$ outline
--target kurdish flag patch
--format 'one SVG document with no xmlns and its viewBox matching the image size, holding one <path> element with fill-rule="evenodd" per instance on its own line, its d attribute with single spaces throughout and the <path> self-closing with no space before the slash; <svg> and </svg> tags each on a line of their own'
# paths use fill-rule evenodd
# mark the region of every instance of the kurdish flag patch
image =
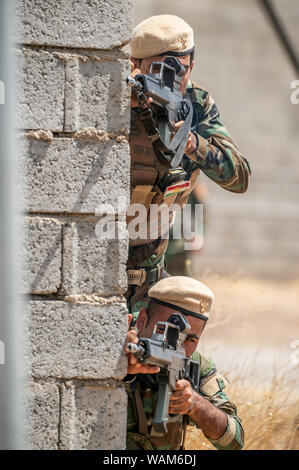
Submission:
<svg viewBox="0 0 299 470">
<path fill-rule="evenodd" d="M 189 182 L 191 181 L 182 181 L 180 182 L 167 187 L 164 196 L 164 198 L 167 198 L 173 195 L 184 191 L 190 188 L 191 183 Z"/>
</svg>

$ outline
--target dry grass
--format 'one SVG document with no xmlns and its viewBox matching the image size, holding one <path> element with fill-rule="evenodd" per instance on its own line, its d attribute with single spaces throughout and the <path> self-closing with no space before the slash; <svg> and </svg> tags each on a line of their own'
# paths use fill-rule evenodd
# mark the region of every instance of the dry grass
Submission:
<svg viewBox="0 0 299 470">
<path fill-rule="evenodd" d="M 242 420 L 245 434 L 245 444 L 244 449 L 257 450 L 299 449 L 299 387 L 298 366 L 290 365 L 291 342 L 298 339 L 298 320 L 299 280 L 291 282 L 265 281 L 258 279 L 244 279 L 238 275 L 234 279 L 214 276 L 208 276 L 203 280 L 213 290 L 216 298 L 216 306 L 201 343 L 201 351 L 216 360 L 216 364 L 222 361 L 222 368 L 224 363 L 223 358 L 228 358 L 224 369 L 218 369 L 232 381 L 227 391 L 228 398 L 237 405 L 238 413 Z M 215 449 L 199 430 L 190 426 L 187 434 L 186 449 Z"/>
<path fill-rule="evenodd" d="M 295 378 L 293 383 L 287 383 L 287 376 L 274 373 L 271 384 L 259 389 L 255 386 L 249 386 L 245 384 L 244 376 L 240 375 L 230 387 L 228 394 L 231 401 L 238 404 L 238 414 L 242 420 L 245 433 L 245 444 L 244 449 L 251 450 L 275 450 L 279 449 L 286 450 L 299 450 L 299 399 L 294 398 L 292 385 L 297 386 Z M 189 428 L 187 435 L 186 446 L 187 450 L 206 449 L 215 449 L 204 436 L 201 432 L 193 428 Z M 248 377 L 246 377 L 246 384 L 248 381 Z"/>
<path fill-rule="evenodd" d="M 296 376 L 290 381 L 287 366 L 282 373 L 277 371 L 273 368 L 273 373 L 272 380 L 268 381 L 264 386 L 257 388 L 256 381 L 256 377 L 252 377 L 252 383 L 255 385 L 248 385 L 250 382 L 250 377 L 246 374 L 247 368 L 243 367 L 238 373 L 233 382 L 230 386 L 227 393 L 231 401 L 238 405 L 238 415 L 241 417 L 245 433 L 245 444 L 244 449 L 251 450 L 299 450 L 299 412 L 298 381 Z M 202 432 L 192 427 L 188 430 L 186 442 L 186 449 L 191 450 L 209 450 L 215 449 L 204 436 Z"/>
</svg>

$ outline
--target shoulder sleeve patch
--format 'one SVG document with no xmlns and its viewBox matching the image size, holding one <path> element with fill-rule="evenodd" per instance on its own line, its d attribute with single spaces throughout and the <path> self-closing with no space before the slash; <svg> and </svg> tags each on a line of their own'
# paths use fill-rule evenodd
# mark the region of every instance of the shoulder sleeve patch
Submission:
<svg viewBox="0 0 299 470">
<path fill-rule="evenodd" d="M 214 374 L 209 376 L 201 381 L 200 388 L 200 392 L 201 392 L 207 396 L 211 396 L 210 397 L 214 395 L 225 388 L 229 383 L 229 381 L 223 376 L 217 373 Z"/>
</svg>

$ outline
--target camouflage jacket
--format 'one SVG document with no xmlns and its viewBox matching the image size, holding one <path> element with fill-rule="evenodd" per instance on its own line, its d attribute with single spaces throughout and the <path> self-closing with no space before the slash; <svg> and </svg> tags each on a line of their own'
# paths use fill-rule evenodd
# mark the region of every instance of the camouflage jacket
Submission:
<svg viewBox="0 0 299 470">
<path fill-rule="evenodd" d="M 156 384 L 155 375 L 151 375 L 137 374 L 136 378 L 126 385 L 128 397 L 127 440 L 127 450 L 139 449 L 150 450 L 156 449 L 161 450 L 174 450 L 179 449 L 183 431 L 182 416 L 171 418 L 168 424 L 168 432 L 163 435 L 155 433 L 152 427 L 152 418 L 154 417 L 158 391 Z M 215 406 L 221 409 L 226 413 L 228 420 L 227 428 L 223 436 L 216 441 L 210 440 L 214 447 L 221 450 L 237 450 L 242 449 L 244 442 L 244 433 L 240 419 L 237 414 L 237 410 L 234 404 L 230 402 L 223 390 L 228 383 L 226 379 L 218 373 L 213 362 L 195 351 L 191 358 L 200 361 L 200 394 L 208 400 Z M 139 415 L 138 404 L 136 401 L 136 390 L 138 390 L 138 399 L 143 407 L 145 418 L 145 425 L 142 431 L 140 424 L 141 419 Z M 190 426 L 196 424 L 189 422 Z"/>
<path fill-rule="evenodd" d="M 225 189 L 232 192 L 241 193 L 246 192 L 251 174 L 249 164 L 245 158 L 240 152 L 234 143 L 228 131 L 221 121 L 220 115 L 216 105 L 209 92 L 204 89 L 193 81 L 189 81 L 187 88 L 187 92 L 190 96 L 193 106 L 193 116 L 191 129 L 197 140 L 197 150 L 193 153 L 189 155 L 184 155 L 181 165 L 187 172 L 189 180 L 193 173 L 197 173 L 201 170 L 212 180 Z M 160 243 L 153 243 L 153 249 L 144 249 L 148 245 L 134 246 L 130 247 L 129 254 L 130 266 L 144 266 L 150 267 L 156 264 L 157 258 L 161 258 L 167 248 L 167 244 L 164 239 L 163 249 L 161 253 Z M 150 258 L 152 254 L 158 254 L 154 258 L 154 263 Z M 193 163 L 190 168 L 191 161 Z"/>
<path fill-rule="evenodd" d="M 228 131 L 223 124 L 217 107 L 209 92 L 204 89 L 196 83 L 190 81 L 187 87 L 187 91 L 193 104 L 193 119 L 191 129 L 197 139 L 197 150 L 188 157 L 197 163 L 200 169 L 211 179 L 225 189 L 233 192 L 242 193 L 247 189 L 251 173 L 248 161 L 242 155 L 232 140 Z"/>
</svg>

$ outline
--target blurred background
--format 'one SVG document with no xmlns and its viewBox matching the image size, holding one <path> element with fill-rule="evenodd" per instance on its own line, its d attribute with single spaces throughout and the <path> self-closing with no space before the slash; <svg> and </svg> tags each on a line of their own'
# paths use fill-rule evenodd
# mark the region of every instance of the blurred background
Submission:
<svg viewBox="0 0 299 470">
<path fill-rule="evenodd" d="M 220 188 L 203 174 L 199 178 L 199 195 L 204 204 L 204 240 L 202 249 L 192 252 L 182 252 L 179 246 L 171 245 L 168 251 L 169 272 L 187 274 L 203 281 L 215 292 L 214 313 L 203 335 L 200 350 L 214 359 L 219 370 L 225 373 L 231 382 L 229 394 L 237 404 L 245 426 L 246 449 L 299 449 L 299 263 L 299 105 L 291 102 L 292 83 L 299 78 L 299 74 L 282 44 L 261 2 L 253 0 L 134 0 L 134 26 L 149 16 L 160 14 L 173 14 L 182 17 L 195 31 L 195 65 L 191 77 L 211 93 L 220 111 L 221 116 L 234 141 L 251 165 L 252 177 L 246 194 L 233 194 Z M 299 61 L 299 0 L 271 0 L 272 5 Z M 190 449 L 210 448 L 208 441 L 202 439 L 197 431 L 191 431 L 188 443 Z M 176 271 L 171 271 L 175 259 Z"/>
</svg>

